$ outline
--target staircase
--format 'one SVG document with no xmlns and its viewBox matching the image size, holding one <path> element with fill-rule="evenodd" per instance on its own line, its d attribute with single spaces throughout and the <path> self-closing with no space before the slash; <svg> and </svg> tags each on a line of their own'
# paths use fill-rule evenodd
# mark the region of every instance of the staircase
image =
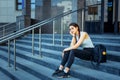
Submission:
<svg viewBox="0 0 120 80">
<path fill-rule="evenodd" d="M 61 42 L 60 37 L 62 37 L 58 34 L 55 34 L 55 45 L 53 45 L 52 36 L 51 34 L 42 34 L 42 50 L 41 48 L 42 58 L 39 54 L 39 45 L 38 34 L 35 34 L 34 52 L 34 56 L 32 53 L 32 35 L 30 34 L 26 36 L 25 36 L 22 38 L 17 40 L 16 45 L 16 53 L 17 57 L 16 58 L 17 62 L 16 67 L 17 65 L 17 70 L 15 70 L 13 69 L 14 65 L 12 64 L 14 64 L 13 60 L 14 60 L 13 42 L 11 42 L 11 48 L 10 46 L 11 55 L 10 57 L 11 67 L 8 67 L 8 60 L 7 45 L 5 46 L 0 46 L 0 80 L 59 80 L 58 78 L 55 78 L 50 75 L 54 72 L 54 70 L 59 66 L 61 59 L 61 53 L 63 49 L 69 46 L 71 37 L 68 35 L 64 35 L 63 42 L 63 46 L 61 46 Z M 107 63 L 102 63 L 98 68 L 94 68 L 89 61 L 85 61 L 77 58 L 75 58 L 75 61 L 71 68 L 71 78 L 63 79 L 60 80 L 64 80 L 120 80 L 120 36 L 112 35 L 90 35 L 95 45 L 96 44 L 103 44 L 106 46 L 107 50 L 107 55 L 108 53 L 107 59 L 108 57 Z"/>
</svg>

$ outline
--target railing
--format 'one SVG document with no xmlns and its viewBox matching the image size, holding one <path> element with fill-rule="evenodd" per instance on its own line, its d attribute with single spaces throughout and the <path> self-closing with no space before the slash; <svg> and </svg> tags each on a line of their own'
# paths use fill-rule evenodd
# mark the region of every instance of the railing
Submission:
<svg viewBox="0 0 120 80">
<path fill-rule="evenodd" d="M 0 26 L 0 38 L 1 38 L 15 32 L 21 29 L 22 29 L 20 24 L 22 23 L 19 21 L 11 23 L 10 23 Z M 19 25 L 16 25 L 17 24 Z"/>
<path fill-rule="evenodd" d="M 16 38 L 20 37 L 26 33 L 27 32 L 32 31 L 32 53 L 34 56 L 34 29 L 39 28 L 39 54 L 42 58 L 41 47 L 41 26 L 42 26 L 50 22 L 53 22 L 53 44 L 54 46 L 55 36 L 55 32 L 54 34 L 55 28 L 55 20 L 59 19 L 60 18 L 61 19 L 63 17 L 76 12 L 78 11 L 82 11 L 80 12 L 84 11 L 83 7 L 82 9 L 75 10 L 73 11 L 71 10 L 64 13 L 58 15 L 52 18 L 47 19 L 33 25 L 19 30 L 15 32 L 5 36 L 1 38 L 0 39 L 0 43 L 8 42 L 8 55 L 9 53 L 8 58 L 8 64 L 10 67 L 10 43 L 12 39 L 14 42 L 14 68 L 16 71 Z M 63 45 L 63 28 L 61 25 L 61 45 Z"/>
<path fill-rule="evenodd" d="M 15 30 L 16 32 L 16 25 L 15 27 L 16 23 L 15 21 L 14 23 L 10 23 L 0 26 L 0 38 L 4 36 L 14 32 Z"/>
</svg>

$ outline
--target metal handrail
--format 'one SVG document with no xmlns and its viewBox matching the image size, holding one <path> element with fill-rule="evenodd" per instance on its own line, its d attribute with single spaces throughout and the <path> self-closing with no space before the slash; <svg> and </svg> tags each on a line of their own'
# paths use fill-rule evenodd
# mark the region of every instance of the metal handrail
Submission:
<svg viewBox="0 0 120 80">
<path fill-rule="evenodd" d="M 41 26 L 50 22 L 53 21 L 54 24 L 54 20 L 61 18 L 65 16 L 73 13 L 83 9 L 82 7 L 82 9 L 78 9 L 73 11 L 71 10 L 64 13 L 58 15 L 52 18 L 47 19 L 33 25 L 19 30 L 15 32 L 5 36 L 1 38 L 0 39 L 0 43 L 7 42 L 8 40 L 8 65 L 10 68 L 10 41 L 13 40 L 14 42 L 14 70 L 16 70 L 16 38 L 20 37 L 25 33 L 31 31 L 32 31 L 32 52 L 34 56 L 34 29 L 39 28 L 39 54 L 42 58 L 41 47 Z M 62 45 L 63 37 L 63 32 L 61 29 L 61 35 L 62 33 L 61 38 L 61 43 Z M 53 39 L 54 39 L 54 31 L 53 33 Z M 53 44 L 54 44 L 54 40 L 53 40 Z"/>
<path fill-rule="evenodd" d="M 5 36 L 9 33 L 14 33 L 12 32 L 16 31 L 16 24 L 15 26 L 16 22 L 11 22 L 13 23 L 10 23 L 0 26 L 0 33 L 3 33 L 1 34 L 0 34 L 0 38 L 4 37 Z M 15 30 L 14 31 L 14 29 L 15 29 Z"/>
<path fill-rule="evenodd" d="M 0 26 L 0 28 L 5 27 L 12 24 L 19 22 L 21 21 L 15 21 L 17 22 L 8 23 Z"/>
<path fill-rule="evenodd" d="M 14 68 L 16 71 L 16 38 L 20 37 L 25 33 L 31 31 L 32 31 L 32 52 L 34 56 L 34 29 L 39 28 L 39 54 L 42 58 L 41 47 L 41 29 L 42 25 L 46 24 L 53 21 L 53 30 L 54 32 L 55 22 L 54 21 L 65 16 L 73 13 L 79 11 L 85 10 L 86 12 L 87 8 L 81 8 L 79 9 L 71 11 L 73 10 L 71 10 L 63 13 L 51 18 L 49 18 L 40 22 L 33 25 L 19 30 L 15 32 L 8 35 L 3 36 L 5 37 L 0 38 L 0 44 L 4 42 L 7 42 L 8 40 L 8 65 L 10 68 L 10 41 L 13 40 L 14 42 Z M 63 43 L 63 27 L 61 27 L 61 47 Z M 54 46 L 54 42 L 55 36 L 53 31 L 53 33 L 53 44 Z M 88 6 L 92 6 L 94 5 L 90 5 Z M 88 7 L 87 5 L 86 7 Z"/>
<path fill-rule="evenodd" d="M 36 28 L 38 28 L 45 24 L 46 24 L 54 20 L 60 18 L 58 17 L 62 17 L 70 14 L 78 11 L 84 9 L 82 8 L 83 9 L 78 9 L 73 11 L 71 10 L 64 13 L 58 15 L 52 18 L 47 19 L 33 25 L 22 29 L 18 31 L 16 31 L 16 32 L 9 35 L 5 36 L 1 38 L 0 39 L 0 43 L 7 42 L 9 40 L 15 39 L 15 38 L 19 37 L 25 33 L 30 31 Z"/>
<path fill-rule="evenodd" d="M 15 22 L 11 23 L 8 23 L 1 26 L 0 27 L 1 28 L 14 23 Z"/>
</svg>

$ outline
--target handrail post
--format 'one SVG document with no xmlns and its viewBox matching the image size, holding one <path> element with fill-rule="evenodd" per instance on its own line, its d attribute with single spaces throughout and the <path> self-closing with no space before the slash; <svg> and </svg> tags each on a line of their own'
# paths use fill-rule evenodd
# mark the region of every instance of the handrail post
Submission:
<svg viewBox="0 0 120 80">
<path fill-rule="evenodd" d="M 14 39 L 14 70 L 16 70 L 16 39 Z"/>
<path fill-rule="evenodd" d="M 84 18 L 85 20 L 84 15 L 84 9 L 82 9 L 82 31 L 84 31 Z"/>
<path fill-rule="evenodd" d="M 34 56 L 34 28 L 32 31 L 32 53 Z"/>
<path fill-rule="evenodd" d="M 19 31 L 21 27 L 20 21 L 19 19 Z"/>
<path fill-rule="evenodd" d="M 5 26 L 3 26 L 3 36 L 5 36 Z"/>
<path fill-rule="evenodd" d="M 10 67 L 10 40 L 8 40 L 8 67 Z"/>
<path fill-rule="evenodd" d="M 55 43 L 55 19 L 53 22 L 53 46 Z"/>
<path fill-rule="evenodd" d="M 41 26 L 39 29 L 39 53 L 40 57 L 42 57 L 41 46 L 42 45 L 41 42 Z"/>
<path fill-rule="evenodd" d="M 61 46 L 63 46 L 63 21 L 61 17 Z"/>
</svg>

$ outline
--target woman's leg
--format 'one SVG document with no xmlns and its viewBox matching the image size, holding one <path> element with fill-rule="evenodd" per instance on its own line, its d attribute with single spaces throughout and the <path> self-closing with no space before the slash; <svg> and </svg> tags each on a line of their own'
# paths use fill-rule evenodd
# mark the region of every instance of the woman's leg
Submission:
<svg viewBox="0 0 120 80">
<path fill-rule="evenodd" d="M 66 66 L 65 71 L 68 72 L 69 72 L 70 68 L 72 65 L 74 61 L 75 56 L 76 57 L 85 59 L 83 58 L 87 58 L 86 59 L 90 58 L 90 53 L 91 55 L 90 51 L 91 52 L 90 50 L 86 50 L 82 49 L 84 50 L 74 49 L 70 51 L 69 54 Z"/>
<path fill-rule="evenodd" d="M 66 62 L 66 66 L 63 73 L 58 76 L 64 78 L 71 76 L 70 75 L 70 73 L 69 72 L 72 65 L 74 61 L 74 58 L 77 57 L 82 58 L 87 56 L 83 56 L 86 55 L 89 51 L 88 50 L 84 50 L 72 49 L 74 50 L 70 50 L 69 55 L 66 57 L 69 59 L 65 60 L 68 62 Z"/>
<path fill-rule="evenodd" d="M 70 68 L 72 65 L 74 61 L 74 56 L 75 58 L 74 53 L 77 51 L 75 50 L 70 50 L 68 57 L 67 55 L 66 66 L 63 73 L 59 74 L 58 78 L 59 77 L 65 78 L 70 77 L 70 73 L 69 72 Z"/>
<path fill-rule="evenodd" d="M 70 68 L 74 61 L 75 55 L 74 55 L 76 51 L 76 49 L 72 49 L 74 50 L 70 50 L 67 63 L 66 66 L 66 67 L 70 69 Z"/>
<path fill-rule="evenodd" d="M 59 69 L 62 70 L 63 69 L 65 65 L 68 60 L 69 54 L 70 51 L 66 51 L 64 54 L 64 57 L 63 55 L 62 59 Z"/>
<path fill-rule="evenodd" d="M 93 53 L 93 48 L 86 48 L 82 50 L 77 49 L 75 53 L 75 57 L 77 57 L 84 60 L 90 60 Z"/>
<path fill-rule="evenodd" d="M 63 55 L 61 63 L 59 67 L 52 75 L 53 76 L 57 76 L 64 71 L 63 70 L 63 69 L 65 65 L 68 60 L 69 55 L 69 51 L 67 51 L 64 53 L 64 57 Z"/>
</svg>

